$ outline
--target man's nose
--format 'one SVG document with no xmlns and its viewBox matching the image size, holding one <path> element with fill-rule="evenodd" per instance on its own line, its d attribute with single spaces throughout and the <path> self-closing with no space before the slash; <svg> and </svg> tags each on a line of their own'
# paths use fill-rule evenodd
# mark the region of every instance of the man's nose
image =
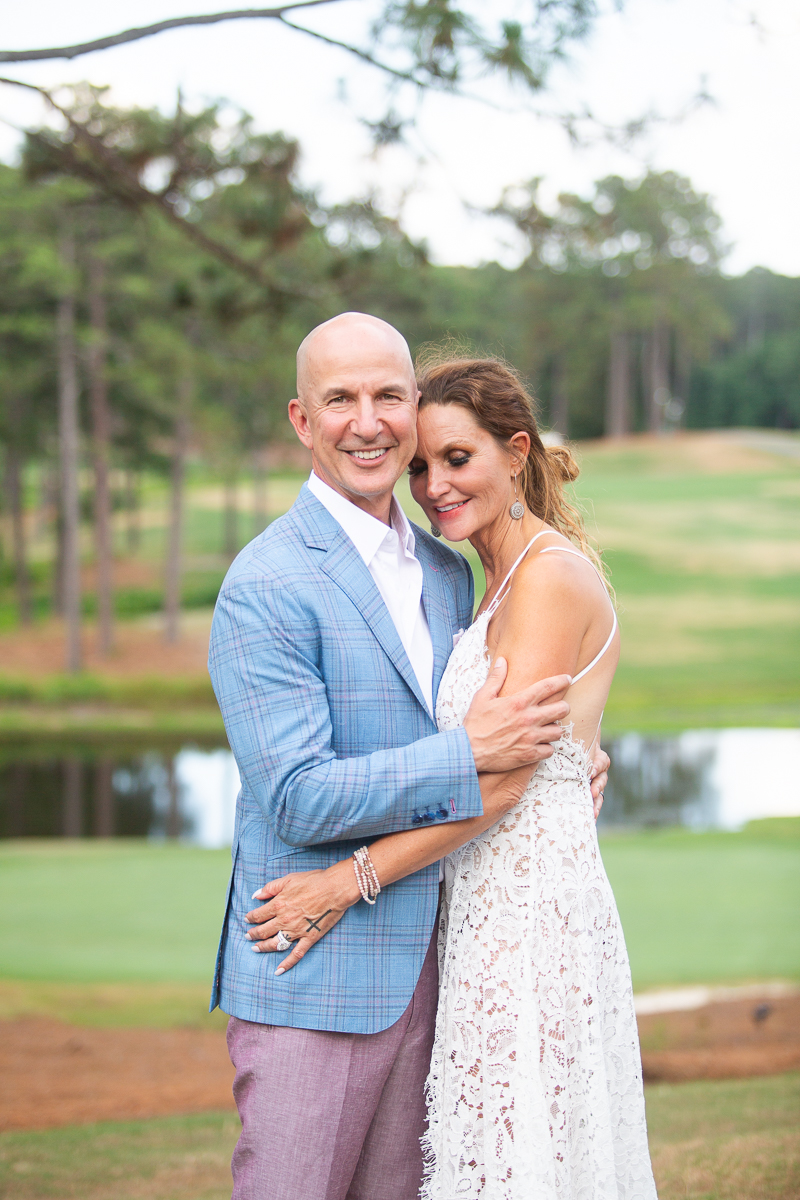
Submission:
<svg viewBox="0 0 800 1200">
<path fill-rule="evenodd" d="M 377 407 L 371 398 L 361 398 L 358 403 L 351 421 L 351 430 L 366 442 L 374 440 L 381 431 L 381 422 Z"/>
</svg>

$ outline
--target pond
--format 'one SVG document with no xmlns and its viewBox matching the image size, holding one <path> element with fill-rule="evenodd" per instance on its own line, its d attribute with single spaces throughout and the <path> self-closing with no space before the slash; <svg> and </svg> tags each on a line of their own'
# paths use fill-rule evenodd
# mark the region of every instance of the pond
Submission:
<svg viewBox="0 0 800 1200">
<path fill-rule="evenodd" d="M 0 751 L 0 837 L 137 837 L 178 839 L 202 847 L 218 847 L 230 844 L 239 779 L 233 756 L 225 746 L 94 746 L 56 746 Z M 608 741 L 614 767 L 599 825 L 601 829 L 681 825 L 696 829 L 735 829 L 758 817 L 800 815 L 800 729 L 730 729 L 657 737 L 630 733 Z"/>
</svg>

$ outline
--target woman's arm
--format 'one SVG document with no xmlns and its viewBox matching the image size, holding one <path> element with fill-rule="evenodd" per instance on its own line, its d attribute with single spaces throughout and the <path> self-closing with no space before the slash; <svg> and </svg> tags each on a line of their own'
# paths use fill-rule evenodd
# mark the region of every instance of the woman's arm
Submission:
<svg viewBox="0 0 800 1200">
<path fill-rule="evenodd" d="M 565 561 L 566 556 L 548 555 L 526 562 L 515 587 L 493 622 L 489 643 L 494 658 L 507 657 L 509 670 L 502 692 L 517 694 L 548 672 L 576 670 L 580 657 L 584 659 L 583 642 L 591 643 L 608 603 L 599 580 L 594 589 L 594 571 L 588 577 L 586 565 Z M 247 915 L 254 949 L 275 951 L 275 937 L 279 929 L 298 939 L 288 957 L 280 964 L 281 973 L 295 965 L 315 942 L 323 936 L 360 897 L 351 858 L 324 871 L 293 874 L 266 885 L 253 898 L 269 901 Z M 481 816 L 428 828 L 402 831 L 379 838 L 370 845 L 370 854 L 382 888 L 437 861 L 492 826 L 517 803 L 534 769 L 530 766 L 502 775 L 479 776 L 484 811 Z M 567 690 L 572 677 L 565 675 L 560 696 Z M 533 613 L 538 637 L 531 637 Z"/>
<path fill-rule="evenodd" d="M 252 898 L 268 901 L 246 915 L 246 919 L 252 926 L 247 935 L 256 951 L 274 951 L 278 930 L 297 940 L 277 971 L 282 974 L 296 964 L 312 946 L 339 921 L 349 907 L 361 899 L 351 857 L 323 870 L 293 873 L 265 885 Z M 479 776 L 484 813 L 479 817 L 387 835 L 370 844 L 370 855 L 382 888 L 436 862 L 492 826 L 519 801 L 535 768 L 531 766 L 503 774 Z"/>
</svg>

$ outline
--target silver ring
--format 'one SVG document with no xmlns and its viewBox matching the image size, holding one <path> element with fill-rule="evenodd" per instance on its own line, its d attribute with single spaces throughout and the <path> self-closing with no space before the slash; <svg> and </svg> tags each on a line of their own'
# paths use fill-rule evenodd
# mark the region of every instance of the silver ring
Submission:
<svg viewBox="0 0 800 1200">
<path fill-rule="evenodd" d="M 276 948 L 278 952 L 283 952 L 290 948 L 292 942 L 288 935 L 284 931 L 279 930 L 276 941 Z"/>
</svg>

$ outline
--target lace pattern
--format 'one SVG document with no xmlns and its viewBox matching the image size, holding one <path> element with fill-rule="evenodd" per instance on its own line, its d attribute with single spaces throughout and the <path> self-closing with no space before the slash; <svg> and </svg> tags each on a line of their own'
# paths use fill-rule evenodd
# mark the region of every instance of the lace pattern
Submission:
<svg viewBox="0 0 800 1200">
<path fill-rule="evenodd" d="M 517 807 L 445 861 L 445 894 L 439 934 L 440 998 L 431 1070 L 427 1085 L 430 1125 L 423 1143 L 427 1165 L 421 1200 L 656 1200 L 648 1152 L 638 1039 L 627 954 L 613 896 L 600 858 L 593 817 L 587 754 L 566 730 L 552 757 L 540 764 Z M 459 725 L 490 667 L 486 645 L 487 611 L 463 634 L 449 661 L 439 692 L 436 717 L 441 730 Z"/>
</svg>

